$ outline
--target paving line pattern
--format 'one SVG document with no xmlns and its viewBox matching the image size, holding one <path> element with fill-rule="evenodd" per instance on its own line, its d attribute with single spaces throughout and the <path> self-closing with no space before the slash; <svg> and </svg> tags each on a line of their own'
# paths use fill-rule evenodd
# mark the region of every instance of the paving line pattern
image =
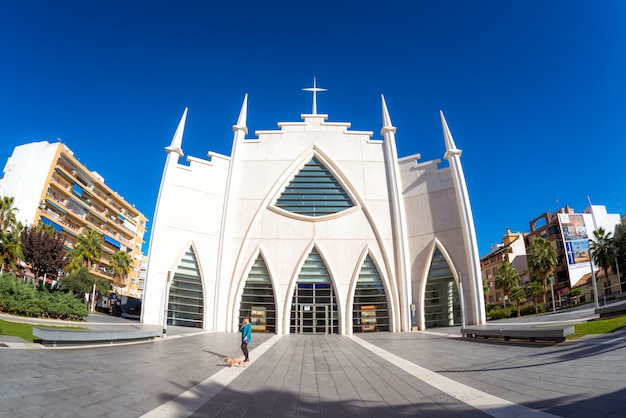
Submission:
<svg viewBox="0 0 626 418">
<path fill-rule="evenodd" d="M 543 418 L 558 417 L 558 416 L 517 404 L 481 391 L 460 383 L 424 368 L 389 352 L 357 337 L 351 335 L 348 337 L 371 352 L 388 361 L 426 383 L 470 406 L 494 417 L 499 418 L 514 418 L 539 417 Z"/>
<path fill-rule="evenodd" d="M 245 368 L 225 368 L 197 385 L 179 395 L 173 399 L 163 404 L 142 416 L 142 418 L 164 418 L 187 417 L 191 415 L 199 408 L 245 371 Z M 251 351 L 251 354 L 258 358 L 264 354 L 269 348 L 277 342 L 280 337 L 279 335 L 275 335 L 255 349 Z"/>
<path fill-rule="evenodd" d="M 354 336 L 346 336 L 365 349 L 396 366 L 423 382 L 445 393 L 463 403 L 496 418 L 552 418 L 557 416 L 514 403 L 473 388 L 426 369 L 361 339 Z M 197 385 L 142 416 L 146 418 L 177 418 L 190 416 L 239 376 L 245 372 L 245 368 L 237 369 L 225 368 Z M 274 345 L 282 336 L 275 335 L 251 352 L 257 360 Z"/>
</svg>

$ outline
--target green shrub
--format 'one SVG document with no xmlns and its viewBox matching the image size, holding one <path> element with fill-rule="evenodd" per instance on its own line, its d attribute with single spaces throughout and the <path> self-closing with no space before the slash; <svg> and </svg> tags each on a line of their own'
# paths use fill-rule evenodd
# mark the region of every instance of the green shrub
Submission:
<svg viewBox="0 0 626 418">
<path fill-rule="evenodd" d="M 541 304 L 537 304 L 537 306 L 534 305 L 536 304 L 526 304 L 528 305 L 524 305 L 521 309 L 521 314 L 522 316 L 527 315 L 532 315 L 536 314 L 536 307 L 538 313 L 543 313 L 544 311 L 544 306 Z"/>
<path fill-rule="evenodd" d="M 486 313 L 486 316 L 491 318 L 493 320 L 506 318 L 515 317 L 517 314 L 517 309 L 513 307 L 509 307 L 505 308 L 496 307 Z"/>
<path fill-rule="evenodd" d="M 58 319 L 79 319 L 88 316 L 88 308 L 83 302 L 72 294 L 59 291 L 48 291 L 45 286 L 41 289 L 37 289 L 31 285 L 20 280 L 11 275 L 3 274 L 0 278 L 0 311 L 20 316 L 53 318 Z"/>
</svg>

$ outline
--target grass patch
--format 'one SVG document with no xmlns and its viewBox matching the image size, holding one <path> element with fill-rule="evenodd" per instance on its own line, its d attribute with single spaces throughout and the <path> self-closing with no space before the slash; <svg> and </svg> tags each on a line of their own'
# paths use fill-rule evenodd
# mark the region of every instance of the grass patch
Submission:
<svg viewBox="0 0 626 418">
<path fill-rule="evenodd" d="M 14 322 L 2 320 L 0 320 L 0 335 L 9 336 L 13 336 L 21 338 L 31 343 L 34 342 L 35 337 L 33 336 L 32 331 L 33 326 L 49 328 L 81 329 L 86 329 L 81 327 L 69 326 L 43 326 L 40 324 L 35 325 L 27 323 Z"/>
<path fill-rule="evenodd" d="M 580 324 L 575 325 L 575 333 L 567 336 L 567 340 L 576 339 L 589 334 L 605 334 L 614 332 L 626 326 L 626 315 L 614 318 L 602 319 L 595 320 Z"/>
</svg>

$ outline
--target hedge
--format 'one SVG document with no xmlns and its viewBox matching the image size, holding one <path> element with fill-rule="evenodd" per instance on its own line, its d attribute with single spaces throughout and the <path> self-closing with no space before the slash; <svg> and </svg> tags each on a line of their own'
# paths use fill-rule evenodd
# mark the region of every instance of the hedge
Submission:
<svg viewBox="0 0 626 418">
<path fill-rule="evenodd" d="M 19 316 L 51 318 L 56 319 L 84 319 L 88 314 L 88 308 L 84 302 L 73 294 L 55 290 L 49 292 L 45 286 L 41 289 L 35 288 L 32 284 L 26 283 L 19 279 L 7 274 L 3 274 L 0 278 L 0 311 Z"/>
</svg>

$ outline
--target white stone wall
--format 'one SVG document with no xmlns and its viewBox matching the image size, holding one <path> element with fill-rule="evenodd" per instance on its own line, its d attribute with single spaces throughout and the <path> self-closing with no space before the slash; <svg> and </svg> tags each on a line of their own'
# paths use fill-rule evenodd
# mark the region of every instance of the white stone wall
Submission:
<svg viewBox="0 0 626 418">
<path fill-rule="evenodd" d="M 257 138 L 244 140 L 236 133 L 232 158 L 213 156 L 211 162 L 191 158 L 189 168 L 171 161 L 177 154 L 169 154 L 154 221 L 142 318 L 144 323 L 158 324 L 163 322 L 163 301 L 168 270 L 173 272 L 184 251 L 192 245 L 198 259 L 205 292 L 205 329 L 236 332 L 241 294 L 252 263 L 262 254 L 273 282 L 276 305 L 277 333 L 288 333 L 291 300 L 299 273 L 306 258 L 315 245 L 326 264 L 336 289 L 341 333 L 352 333 L 352 302 L 357 278 L 365 256 L 371 254 L 386 287 L 393 332 L 407 330 L 402 323 L 408 323 L 406 306 L 402 309 L 402 300 L 419 301 L 435 243 L 450 257 L 451 269 L 468 270 L 468 255 L 463 243 L 457 196 L 449 169 L 439 170 L 439 161 L 416 163 L 417 155 L 400 160 L 400 184 L 406 220 L 402 227 L 408 238 L 408 257 L 411 273 L 408 297 L 404 296 L 400 275 L 393 219 L 388 164 L 383 141 L 371 139 L 372 132 L 349 131 L 349 123 L 325 123 L 326 115 L 303 115 L 304 122 L 280 123 L 278 130 L 256 132 Z M 317 157 L 342 184 L 356 206 L 325 218 L 305 218 L 272 206 L 289 182 L 312 157 Z"/>
<path fill-rule="evenodd" d="M 14 205 L 17 209 L 15 217 L 25 225 L 33 225 L 40 201 L 45 194 L 48 175 L 54 161 L 58 148 L 62 144 L 43 142 L 31 143 L 15 147 L 4 168 L 3 177 L 0 181 L 0 196 L 14 196 Z"/>
</svg>

